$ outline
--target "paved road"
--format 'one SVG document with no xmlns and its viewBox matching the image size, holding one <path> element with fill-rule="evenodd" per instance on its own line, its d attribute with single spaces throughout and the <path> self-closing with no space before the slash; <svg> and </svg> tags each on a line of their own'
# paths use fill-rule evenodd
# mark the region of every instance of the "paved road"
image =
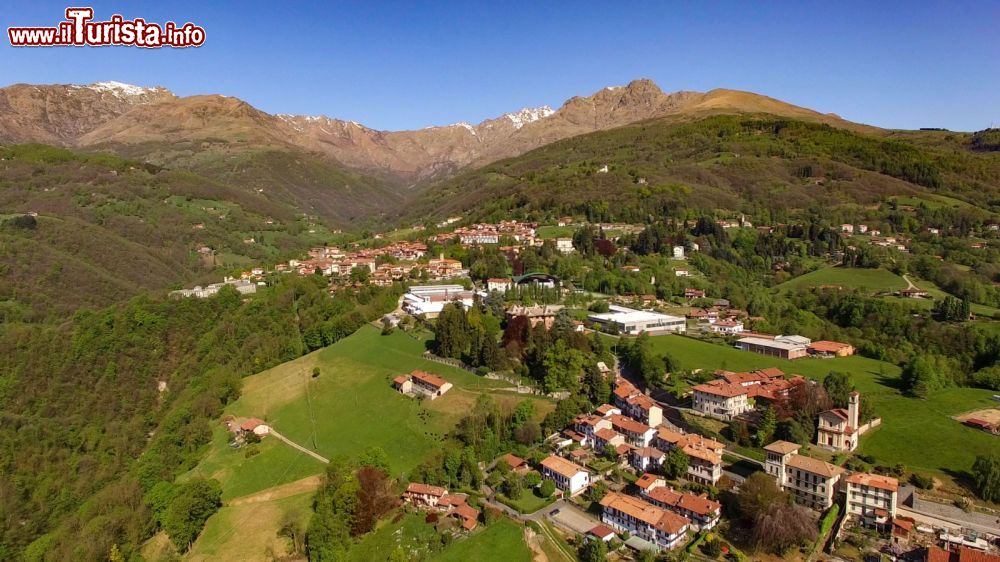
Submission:
<svg viewBox="0 0 1000 562">
<path fill-rule="evenodd" d="M 325 464 L 330 464 L 329 460 L 315 452 L 292 441 L 273 429 L 273 426 L 269 431 L 268 435 L 272 436 L 298 450 L 308 455 Z"/>
</svg>

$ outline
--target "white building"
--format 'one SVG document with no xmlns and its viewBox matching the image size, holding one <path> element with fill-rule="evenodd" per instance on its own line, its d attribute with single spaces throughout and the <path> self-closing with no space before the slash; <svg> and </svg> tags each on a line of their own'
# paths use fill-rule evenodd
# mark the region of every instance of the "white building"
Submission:
<svg viewBox="0 0 1000 562">
<path fill-rule="evenodd" d="M 256 293 L 257 285 L 249 280 L 243 279 L 234 279 L 229 277 L 225 277 L 223 283 L 214 283 L 204 287 L 196 286 L 192 289 L 187 289 L 171 291 L 169 295 L 173 297 L 186 297 L 207 298 L 216 295 L 225 286 L 232 286 L 239 294 L 252 294 Z"/>
<path fill-rule="evenodd" d="M 672 250 L 674 259 L 685 259 L 685 251 L 683 246 L 674 246 Z"/>
<path fill-rule="evenodd" d="M 711 324 L 711 332 L 728 335 L 735 335 L 744 332 L 744 325 L 742 321 L 736 320 L 718 320 Z"/>
<path fill-rule="evenodd" d="M 564 254 L 569 254 L 575 251 L 572 238 L 557 238 L 555 241 L 556 249 L 560 252 Z"/>
<path fill-rule="evenodd" d="M 818 446 L 836 451 L 854 451 L 858 446 L 860 435 L 859 427 L 860 395 L 856 392 L 851 392 L 847 409 L 837 408 L 819 413 L 816 441 Z"/>
<path fill-rule="evenodd" d="M 541 462 L 542 470 L 542 477 L 553 481 L 555 486 L 570 496 L 576 495 L 584 491 L 590 485 L 590 473 L 582 467 L 568 460 L 558 456 L 550 455 Z"/>
<path fill-rule="evenodd" d="M 866 525 L 880 527 L 891 524 L 892 519 L 896 516 L 897 493 L 899 484 L 897 479 L 886 476 L 864 473 L 853 473 L 845 478 L 847 501 L 847 512 L 849 516 L 856 517 Z"/>
<path fill-rule="evenodd" d="M 686 319 L 682 317 L 663 314 L 650 311 L 644 311 L 632 309 L 615 305 L 610 305 L 608 313 L 595 313 L 588 316 L 590 321 L 603 325 L 615 325 L 620 333 L 635 335 L 645 331 L 652 334 L 674 332 L 682 333 L 686 331 Z"/>
<path fill-rule="evenodd" d="M 440 313 L 446 304 L 453 303 L 459 304 L 468 310 L 473 304 L 474 292 L 466 290 L 462 285 L 428 285 L 424 286 L 413 286 L 403 297 L 403 308 L 405 312 L 414 316 L 423 315 L 427 318 L 436 318 Z"/>
</svg>

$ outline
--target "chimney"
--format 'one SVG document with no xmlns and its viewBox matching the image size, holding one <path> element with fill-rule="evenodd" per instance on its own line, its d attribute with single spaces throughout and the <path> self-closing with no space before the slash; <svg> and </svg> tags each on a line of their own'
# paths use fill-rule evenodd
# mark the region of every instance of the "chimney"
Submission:
<svg viewBox="0 0 1000 562">
<path fill-rule="evenodd" d="M 849 425 L 855 430 L 857 430 L 859 426 L 859 422 L 860 396 L 858 392 L 852 391 L 849 397 L 848 417 Z"/>
</svg>

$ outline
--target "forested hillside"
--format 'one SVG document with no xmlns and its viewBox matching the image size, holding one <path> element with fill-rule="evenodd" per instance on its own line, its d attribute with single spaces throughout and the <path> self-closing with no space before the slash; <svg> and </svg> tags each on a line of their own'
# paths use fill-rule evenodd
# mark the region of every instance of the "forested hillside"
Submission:
<svg viewBox="0 0 1000 562">
<path fill-rule="evenodd" d="M 168 300 L 143 296 L 110 308 L 77 314 L 71 322 L 60 324 L 4 324 L 0 339 L 0 448 L 7 453 L 0 455 L 0 559 L 16 559 L 23 550 L 27 560 L 105 560 L 114 544 L 127 556 L 162 523 L 150 509 L 161 505 L 149 495 L 159 482 L 168 482 L 197 463 L 211 435 L 211 426 L 225 404 L 239 396 L 240 378 L 333 342 L 355 331 L 360 325 L 395 306 L 396 290 L 373 288 L 342 292 L 330 299 L 323 282 L 291 276 L 247 299 L 228 288 L 212 299 Z"/>
<path fill-rule="evenodd" d="M 251 191 L 181 170 L 168 170 L 107 155 L 81 154 L 42 145 L 23 145 L 0 148 L 0 320 L 36 320 L 62 316 L 80 307 L 101 307 L 128 299 L 143 290 L 160 289 L 205 279 L 218 280 L 222 273 L 262 260 L 271 262 L 281 256 L 297 254 L 312 242 L 329 239 L 329 232 L 291 206 L 273 202 Z"/>
<path fill-rule="evenodd" d="M 768 116 L 719 115 L 686 124 L 664 118 L 560 141 L 515 158 L 501 161 L 429 187 L 410 208 L 406 216 L 419 217 L 431 213 L 442 215 L 471 209 L 479 217 L 501 216 L 509 210 L 528 216 L 582 213 L 592 220 L 640 221 L 667 208 L 750 210 L 825 207 L 841 204 L 871 204 L 889 196 L 933 192 L 944 193 L 983 207 L 1000 206 L 1000 155 L 973 150 L 972 136 L 952 133 L 938 137 L 914 132 L 900 137 L 862 134 L 825 125 Z"/>
</svg>

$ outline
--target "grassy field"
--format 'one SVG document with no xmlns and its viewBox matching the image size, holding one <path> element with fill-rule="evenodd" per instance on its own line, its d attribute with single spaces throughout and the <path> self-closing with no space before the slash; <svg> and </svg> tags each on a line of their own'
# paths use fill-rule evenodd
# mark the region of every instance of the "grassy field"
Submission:
<svg viewBox="0 0 1000 562">
<path fill-rule="evenodd" d="M 523 527 L 510 519 L 504 518 L 484 529 L 477 531 L 467 538 L 455 542 L 439 554 L 431 559 L 435 562 L 467 562 L 471 561 L 482 562 L 515 562 L 520 561 L 527 562 L 532 559 L 530 550 L 524 542 Z"/>
<path fill-rule="evenodd" d="M 903 289 L 907 287 L 906 281 L 901 277 L 885 269 L 869 269 L 834 267 L 827 267 L 799 276 L 777 286 L 777 290 L 784 291 L 828 285 L 839 286 L 846 288 L 861 288 L 876 291 L 887 291 Z"/>
<path fill-rule="evenodd" d="M 356 456 L 371 446 L 380 446 L 390 454 L 392 475 L 397 476 L 410 470 L 437 449 L 444 436 L 473 406 L 480 393 L 491 392 L 499 402 L 513 405 L 525 398 L 497 389 L 506 383 L 482 378 L 462 370 L 431 362 L 423 358 L 424 342 L 399 332 L 384 337 L 372 326 L 365 326 L 356 333 L 332 346 L 245 379 L 241 398 L 227 409 L 228 414 L 264 419 L 286 437 L 329 458 L 339 455 Z M 260 454 L 245 458 L 245 451 L 228 448 L 226 431 L 219 427 L 208 453 L 192 473 L 220 479 L 227 499 L 242 496 L 321 472 L 323 467 L 321 463 L 273 439 L 265 438 L 259 446 Z M 456 386 L 450 392 L 434 401 L 412 399 L 395 392 L 389 384 L 393 376 L 419 369 L 440 374 Z M 554 407 L 550 401 L 532 398 L 541 417 Z M 310 375 L 316 366 L 321 374 L 316 379 Z"/>
<path fill-rule="evenodd" d="M 547 225 L 549 226 L 541 226 L 536 229 L 536 235 L 540 238 L 544 239 L 565 238 L 572 237 L 578 227 L 569 225 L 565 226 Z"/>
<path fill-rule="evenodd" d="M 414 513 L 404 515 L 398 519 L 384 523 L 374 531 L 363 537 L 349 552 L 347 558 L 347 562 L 365 562 L 381 560 L 388 560 L 392 554 L 401 549 L 409 560 L 423 560 L 430 552 L 435 543 L 440 544 L 440 538 L 433 525 L 425 523 L 423 514 Z"/>
<path fill-rule="evenodd" d="M 307 526 L 311 510 L 312 493 L 303 493 L 271 501 L 249 503 L 236 506 L 224 506 L 208 520 L 204 530 L 184 559 L 194 562 L 264 560 L 278 558 L 289 553 L 290 547 L 288 540 L 278 536 L 276 532 L 286 517 L 298 519 L 303 529 Z"/>
<path fill-rule="evenodd" d="M 922 400 L 903 396 L 897 386 L 899 368 L 894 365 L 858 356 L 833 359 L 802 359 L 791 361 L 771 358 L 722 345 L 704 342 L 681 336 L 665 336 L 652 338 L 657 351 L 670 353 L 684 369 L 723 369 L 741 371 L 767 367 L 778 367 L 788 374 L 798 374 L 818 380 L 834 370 L 850 373 L 858 390 L 872 399 L 877 415 L 883 419 L 882 426 L 867 433 L 862 439 L 859 452 L 873 455 L 881 463 L 902 462 L 910 468 L 950 475 L 968 470 L 977 455 L 986 454 L 997 447 L 996 437 L 963 426 L 950 416 L 988 406 L 992 403 L 990 391 L 970 388 L 947 389 Z"/>
<path fill-rule="evenodd" d="M 555 497 L 544 498 L 538 495 L 535 489 L 529 489 L 524 491 L 520 498 L 516 500 L 504 497 L 504 503 L 517 510 L 521 513 L 528 514 L 534 513 L 543 508 L 551 504 L 555 501 Z"/>
</svg>

